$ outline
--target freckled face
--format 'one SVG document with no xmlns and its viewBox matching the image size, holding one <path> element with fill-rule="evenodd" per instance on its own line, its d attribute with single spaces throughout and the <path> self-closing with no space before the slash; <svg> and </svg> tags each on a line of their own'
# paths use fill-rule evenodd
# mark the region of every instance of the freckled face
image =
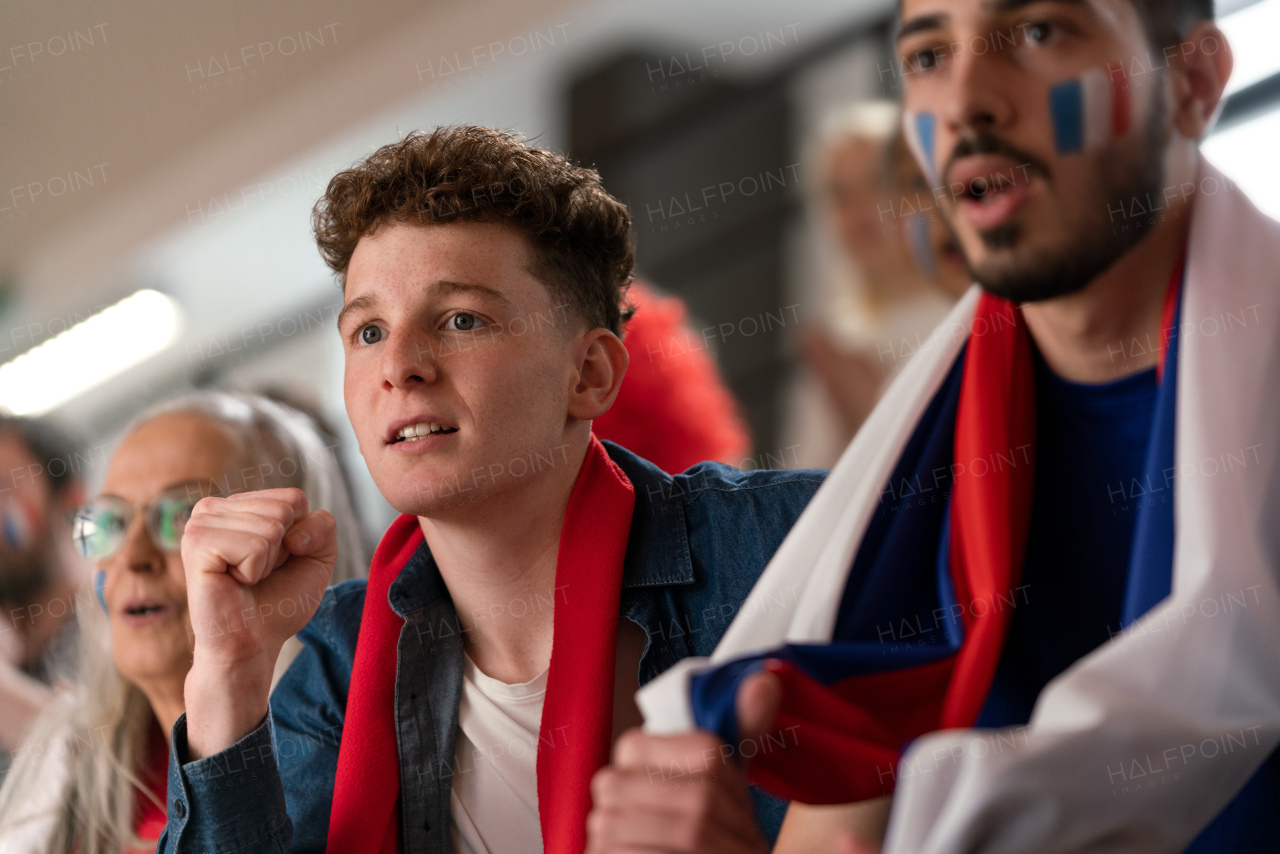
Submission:
<svg viewBox="0 0 1280 854">
<path fill-rule="evenodd" d="M 347 410 L 367 466 L 382 494 L 398 510 L 420 516 L 436 516 L 484 497 L 532 486 L 539 478 L 528 461 L 534 456 L 562 458 L 574 364 L 574 324 L 566 306 L 556 304 L 547 286 L 532 273 L 533 249 L 525 235 L 507 225 L 455 222 L 447 225 L 386 225 L 359 241 L 348 268 L 339 327 L 345 350 L 344 392 Z"/>
<path fill-rule="evenodd" d="M 937 193 L 961 249 L 978 281 L 991 291 L 1020 302 L 1044 299 L 1081 289 L 1150 231 L 1118 227 L 1113 211 L 1126 200 L 1160 192 L 1168 136 L 1165 82 L 1157 75 L 1131 76 L 1123 94 L 1131 103 L 1130 130 L 1085 153 L 1058 153 L 1049 94 L 1052 87 L 1097 68 L 1110 76 L 1153 58 L 1142 22 L 1130 0 L 1042 0 L 1000 11 L 988 0 L 903 0 L 898 56 L 904 70 L 904 106 L 911 113 L 932 113 L 936 119 L 935 164 L 943 186 Z"/>
</svg>

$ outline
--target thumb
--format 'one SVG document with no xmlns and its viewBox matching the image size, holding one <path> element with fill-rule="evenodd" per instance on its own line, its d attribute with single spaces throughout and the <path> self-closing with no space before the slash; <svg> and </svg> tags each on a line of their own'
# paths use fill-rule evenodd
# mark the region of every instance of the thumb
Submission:
<svg viewBox="0 0 1280 854">
<path fill-rule="evenodd" d="M 324 510 L 318 510 L 308 514 L 296 522 L 286 534 L 285 544 L 291 554 L 311 557 L 331 566 L 336 563 L 337 551 L 337 539 L 336 522 L 331 514 Z"/>
<path fill-rule="evenodd" d="M 782 697 L 782 686 L 778 677 L 767 669 L 753 674 L 744 680 L 737 693 L 735 704 L 739 727 L 739 737 L 744 740 L 760 738 L 772 728 L 780 706 Z"/>
</svg>

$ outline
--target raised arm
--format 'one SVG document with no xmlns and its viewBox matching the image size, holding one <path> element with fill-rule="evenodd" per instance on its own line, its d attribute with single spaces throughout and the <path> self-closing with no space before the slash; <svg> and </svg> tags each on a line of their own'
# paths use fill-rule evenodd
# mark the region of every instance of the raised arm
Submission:
<svg viewBox="0 0 1280 854">
<path fill-rule="evenodd" d="M 169 780 L 169 825 L 158 850 L 280 851 L 292 838 L 277 761 L 277 738 L 267 712 L 273 666 L 286 639 L 300 632 L 318 608 L 336 560 L 336 525 L 327 511 L 309 512 L 305 495 L 299 489 L 279 489 L 205 500 L 197 504 L 183 534 L 182 549 L 195 650 L 185 687 L 186 713 L 174 727 Z"/>
</svg>

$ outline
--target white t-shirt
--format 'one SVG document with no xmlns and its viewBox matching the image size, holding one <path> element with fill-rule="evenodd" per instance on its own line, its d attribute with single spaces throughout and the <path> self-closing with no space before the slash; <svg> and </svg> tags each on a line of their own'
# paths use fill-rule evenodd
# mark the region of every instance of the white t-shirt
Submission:
<svg viewBox="0 0 1280 854">
<path fill-rule="evenodd" d="M 464 654 L 463 687 L 460 705 L 451 796 L 451 841 L 453 854 L 522 854 L 543 851 L 538 806 L 536 765 L 541 717 L 547 682 L 548 670 L 524 684 L 507 684 L 486 675 Z"/>
</svg>

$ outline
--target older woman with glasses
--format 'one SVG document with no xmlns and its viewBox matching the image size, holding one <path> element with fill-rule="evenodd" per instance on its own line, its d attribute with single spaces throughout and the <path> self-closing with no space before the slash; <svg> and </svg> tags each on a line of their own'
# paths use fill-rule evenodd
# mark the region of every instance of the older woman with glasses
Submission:
<svg viewBox="0 0 1280 854">
<path fill-rule="evenodd" d="M 183 709 L 183 690 L 193 648 L 180 546 L 183 528 L 193 506 L 203 497 L 276 487 L 298 487 L 306 493 L 310 507 L 330 510 L 339 525 L 339 559 L 331 583 L 365 574 L 367 568 L 349 495 L 333 450 L 309 416 L 263 397 L 200 391 L 151 409 L 134 422 L 110 460 L 101 495 L 75 512 L 72 535 L 79 552 L 97 562 L 94 604 L 79 611 L 85 645 L 81 682 L 74 695 L 55 707 L 21 749 L 0 793 L 0 852 L 111 854 L 153 850 L 165 822 L 168 732 Z"/>
</svg>

